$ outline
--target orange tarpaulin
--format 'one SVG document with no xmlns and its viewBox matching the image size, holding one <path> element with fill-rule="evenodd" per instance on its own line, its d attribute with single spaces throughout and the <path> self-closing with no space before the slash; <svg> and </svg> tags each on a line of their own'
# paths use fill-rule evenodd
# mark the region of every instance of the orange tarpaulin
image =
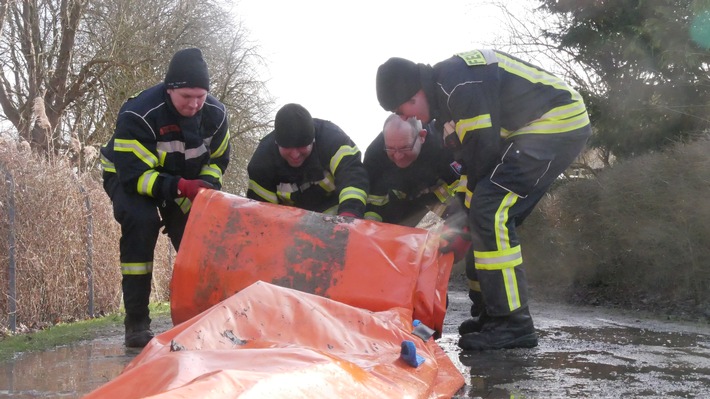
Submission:
<svg viewBox="0 0 710 399">
<path fill-rule="evenodd" d="M 453 259 L 450 255 L 440 256 L 437 238 L 426 230 L 311 212 L 296 208 L 252 201 L 242 197 L 212 190 L 200 192 L 193 205 L 183 241 L 176 258 L 171 285 L 171 307 L 173 322 L 177 324 L 184 321 L 257 281 L 262 281 L 322 296 L 360 308 L 377 311 L 398 307 L 413 309 L 413 318 L 441 332 L 446 308 L 446 293 Z"/>
<path fill-rule="evenodd" d="M 374 313 L 314 295 L 261 282 L 257 282 L 200 315 L 154 338 L 117 378 L 89 394 L 86 398 L 230 398 L 449 398 L 464 385 L 463 378 L 442 349 L 431 338 L 426 342 L 412 334 L 410 310 L 401 308 Z M 400 358 L 400 345 L 405 340 L 413 342 L 424 361 L 419 367 L 412 367 Z"/>
<path fill-rule="evenodd" d="M 118 397 L 123 398 L 252 398 L 450 398 L 464 385 L 463 377 L 437 343 L 412 334 L 415 318 L 441 332 L 445 312 L 447 287 L 453 256 L 439 254 L 436 239 L 425 230 L 326 215 L 259 202 L 207 189 L 197 195 L 175 263 L 171 288 L 171 306 L 174 328 L 155 337 L 116 379 L 89 394 L 86 398 Z M 405 343 L 416 352 L 416 366 L 401 356 Z"/>
</svg>

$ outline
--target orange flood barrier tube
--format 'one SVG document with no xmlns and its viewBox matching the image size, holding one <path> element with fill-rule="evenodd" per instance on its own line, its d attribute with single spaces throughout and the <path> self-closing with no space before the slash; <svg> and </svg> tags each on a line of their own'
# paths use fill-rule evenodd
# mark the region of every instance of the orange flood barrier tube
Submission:
<svg viewBox="0 0 710 399">
<path fill-rule="evenodd" d="M 92 392 L 84 398 L 153 398 L 157 399 L 190 398 L 271 398 L 451 398 L 464 384 L 463 378 L 448 357 L 433 339 L 423 340 L 412 334 L 410 309 L 395 308 L 375 313 L 318 296 L 262 282 L 257 282 L 195 317 L 154 338 L 117 378 Z M 422 362 L 417 368 L 400 358 L 401 342 L 411 342 Z"/>
<path fill-rule="evenodd" d="M 171 311 L 174 325 L 183 322 L 258 281 L 263 281 L 332 299 L 356 307 L 374 311 L 382 311 L 397 307 L 411 310 L 414 318 L 441 333 L 446 309 L 446 293 L 453 260 L 451 255 L 441 255 L 438 251 L 438 239 L 426 230 L 311 212 L 296 208 L 253 201 L 245 198 L 213 190 L 203 190 L 194 202 L 181 246 L 176 258 L 171 285 Z"/>
</svg>

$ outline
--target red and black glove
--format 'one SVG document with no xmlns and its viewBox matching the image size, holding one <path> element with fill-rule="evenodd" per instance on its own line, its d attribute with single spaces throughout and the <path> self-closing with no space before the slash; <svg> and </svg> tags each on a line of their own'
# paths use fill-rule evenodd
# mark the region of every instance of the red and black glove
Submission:
<svg viewBox="0 0 710 399">
<path fill-rule="evenodd" d="M 446 253 L 453 252 L 454 256 L 454 263 L 458 262 L 464 258 L 471 245 L 471 238 L 468 226 L 465 226 L 461 229 L 455 229 L 445 226 L 444 227 L 440 235 L 439 248 L 440 253 Z"/>
<path fill-rule="evenodd" d="M 196 196 L 201 188 L 215 189 L 213 185 L 203 180 L 199 179 L 190 180 L 182 178 L 178 181 L 177 190 L 177 195 L 180 197 L 186 197 L 192 202 Z"/>
</svg>

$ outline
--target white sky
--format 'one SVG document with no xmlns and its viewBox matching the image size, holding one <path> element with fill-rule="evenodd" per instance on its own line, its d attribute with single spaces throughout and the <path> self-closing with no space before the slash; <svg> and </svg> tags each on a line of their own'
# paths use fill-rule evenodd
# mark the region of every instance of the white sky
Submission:
<svg viewBox="0 0 710 399">
<path fill-rule="evenodd" d="M 380 131 L 387 114 L 378 104 L 375 89 L 375 77 L 377 68 L 390 57 L 397 56 L 432 65 L 459 52 L 487 46 L 502 33 L 498 29 L 501 11 L 484 0 L 447 0 L 436 3 L 431 0 L 397 0 L 346 2 L 327 0 L 277 1 L 269 0 L 239 0 L 235 4 L 237 16 L 250 33 L 248 38 L 260 47 L 259 54 L 266 59 L 267 68 L 262 77 L 275 100 L 275 110 L 290 102 L 299 103 L 308 109 L 313 117 L 332 121 L 343 129 L 355 142 L 363 154 L 370 143 Z"/>
</svg>

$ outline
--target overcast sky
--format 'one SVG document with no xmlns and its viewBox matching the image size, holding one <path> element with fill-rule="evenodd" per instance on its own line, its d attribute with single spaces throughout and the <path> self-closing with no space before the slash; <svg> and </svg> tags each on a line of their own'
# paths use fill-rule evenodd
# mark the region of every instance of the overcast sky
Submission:
<svg viewBox="0 0 710 399">
<path fill-rule="evenodd" d="M 399 0 L 348 2 L 325 0 L 278 1 L 263 0 L 239 0 L 236 4 L 236 11 L 242 23 L 250 32 L 249 38 L 260 47 L 260 54 L 266 59 L 267 69 L 262 76 L 276 101 L 276 109 L 287 103 L 299 103 L 308 109 L 313 117 L 330 120 L 342 128 L 355 142 L 363 153 L 369 144 L 380 131 L 387 114 L 378 104 L 375 92 L 375 77 L 378 66 L 393 56 L 404 57 L 416 62 L 433 64 L 459 52 L 487 46 L 500 34 L 501 11 L 484 0 L 448 0 L 436 3 L 429 0 Z"/>
</svg>

